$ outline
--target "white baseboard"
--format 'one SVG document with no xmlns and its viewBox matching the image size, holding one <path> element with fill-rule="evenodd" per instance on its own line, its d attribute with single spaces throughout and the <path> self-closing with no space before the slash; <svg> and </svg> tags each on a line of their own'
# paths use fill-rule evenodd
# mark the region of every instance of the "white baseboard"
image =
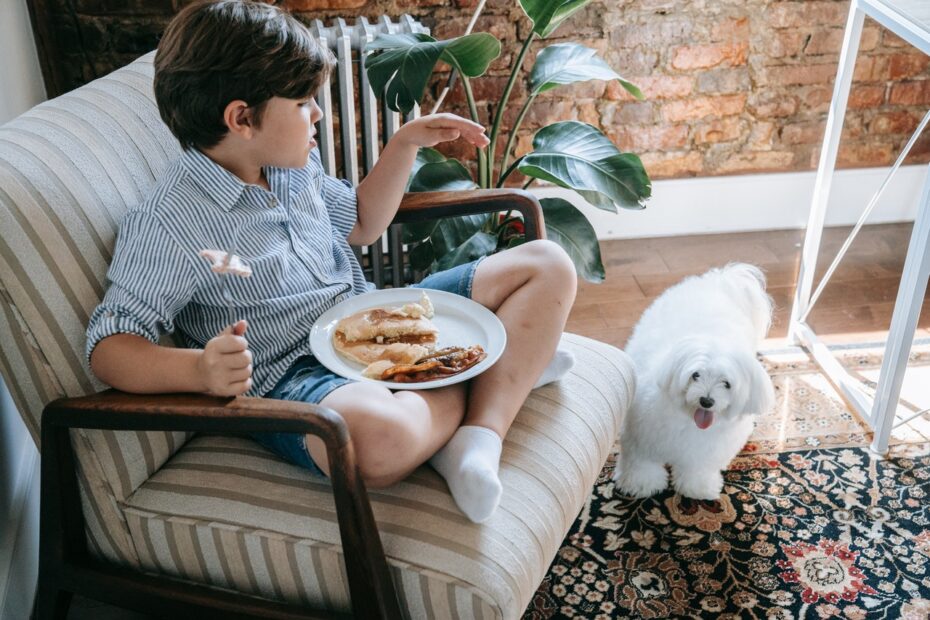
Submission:
<svg viewBox="0 0 930 620">
<path fill-rule="evenodd" d="M 806 228 L 816 172 L 801 172 L 664 180 L 653 182 L 653 196 L 643 211 L 622 210 L 614 214 L 592 207 L 573 191 L 555 187 L 530 188 L 537 197 L 561 197 L 576 205 L 589 218 L 600 240 L 645 237 L 703 234 L 782 229 Z M 837 170 L 832 185 L 831 199 L 826 218 L 826 226 L 854 225 L 889 171 L 883 168 Z M 901 166 L 866 223 L 914 221 L 919 196 L 928 169 L 925 165 Z"/>
</svg>

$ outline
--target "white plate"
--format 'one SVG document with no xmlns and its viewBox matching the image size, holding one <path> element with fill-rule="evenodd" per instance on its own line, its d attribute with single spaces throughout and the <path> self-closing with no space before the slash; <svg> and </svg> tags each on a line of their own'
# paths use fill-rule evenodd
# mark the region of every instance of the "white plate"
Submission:
<svg viewBox="0 0 930 620">
<path fill-rule="evenodd" d="M 470 299 L 444 291 L 420 288 L 398 288 L 378 290 L 348 298 L 322 314 L 313 326 L 310 335 L 310 346 L 316 359 L 334 373 L 349 379 L 374 383 L 393 389 L 432 389 L 454 384 L 474 377 L 491 367 L 502 354 L 506 344 L 506 332 L 503 325 L 494 313 Z M 434 316 L 432 320 L 439 332 L 437 348 L 480 345 L 487 354 L 486 358 L 474 366 L 459 374 L 430 381 L 415 383 L 401 383 L 369 379 L 361 374 L 365 366 L 348 360 L 337 353 L 332 343 L 335 326 L 340 319 L 360 311 L 377 306 L 396 306 L 419 301 L 425 291 L 434 306 Z"/>
</svg>

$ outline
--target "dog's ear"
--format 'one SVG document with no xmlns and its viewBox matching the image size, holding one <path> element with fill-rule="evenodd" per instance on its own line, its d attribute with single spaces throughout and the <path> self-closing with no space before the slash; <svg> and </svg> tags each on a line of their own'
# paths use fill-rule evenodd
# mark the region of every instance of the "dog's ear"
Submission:
<svg viewBox="0 0 930 620">
<path fill-rule="evenodd" d="M 750 383 L 750 391 L 746 409 L 746 413 L 759 414 L 767 412 L 775 406 L 775 397 L 774 388 L 770 377 L 765 369 L 758 360 L 752 357 L 749 366 L 751 370 Z"/>
<path fill-rule="evenodd" d="M 660 363 L 656 366 L 656 380 L 659 387 L 665 392 L 670 394 L 681 389 L 681 376 L 683 372 L 684 366 L 689 358 L 691 351 L 686 341 L 677 346 L 671 347 L 663 356 Z"/>
</svg>

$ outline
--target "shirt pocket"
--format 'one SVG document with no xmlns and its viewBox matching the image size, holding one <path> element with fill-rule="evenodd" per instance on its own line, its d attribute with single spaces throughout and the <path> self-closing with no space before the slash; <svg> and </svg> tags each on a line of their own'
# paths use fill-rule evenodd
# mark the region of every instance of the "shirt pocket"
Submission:
<svg viewBox="0 0 930 620">
<path fill-rule="evenodd" d="M 334 236 L 328 214 L 325 209 L 319 208 L 311 212 L 296 210 L 292 213 L 293 219 L 292 237 L 296 250 L 302 259 L 309 262 L 312 269 L 319 272 L 325 281 L 332 272 Z"/>
</svg>

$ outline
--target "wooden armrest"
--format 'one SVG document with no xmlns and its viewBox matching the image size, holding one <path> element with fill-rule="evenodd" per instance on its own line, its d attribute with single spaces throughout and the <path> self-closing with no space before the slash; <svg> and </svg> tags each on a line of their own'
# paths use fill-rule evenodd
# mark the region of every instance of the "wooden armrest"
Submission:
<svg viewBox="0 0 930 620">
<path fill-rule="evenodd" d="M 44 552 L 80 558 L 86 556 L 84 525 L 69 432 L 71 428 L 134 430 L 309 433 L 322 437 L 326 448 L 354 615 L 365 618 L 401 618 L 400 608 L 364 483 L 361 477 L 348 429 L 342 416 L 332 409 L 307 403 L 250 397 L 223 398 L 194 394 L 138 395 L 109 390 L 85 397 L 55 400 L 44 408 L 41 425 L 42 513 L 40 526 Z"/>
<path fill-rule="evenodd" d="M 330 451 L 340 449 L 350 443 L 348 429 L 341 415 L 329 408 L 307 403 L 250 397 L 225 398 L 196 394 L 139 395 L 110 390 L 84 397 L 60 399 L 49 404 L 43 412 L 42 425 L 95 429 L 230 432 L 238 433 L 269 432 L 307 433 L 321 436 Z"/>
<path fill-rule="evenodd" d="M 542 208 L 537 198 L 529 192 L 518 189 L 481 189 L 471 190 L 436 192 L 418 192 L 405 194 L 394 221 L 396 223 L 405 223 L 446 217 L 514 210 L 520 212 L 523 216 L 527 241 L 546 238 Z"/>
</svg>

